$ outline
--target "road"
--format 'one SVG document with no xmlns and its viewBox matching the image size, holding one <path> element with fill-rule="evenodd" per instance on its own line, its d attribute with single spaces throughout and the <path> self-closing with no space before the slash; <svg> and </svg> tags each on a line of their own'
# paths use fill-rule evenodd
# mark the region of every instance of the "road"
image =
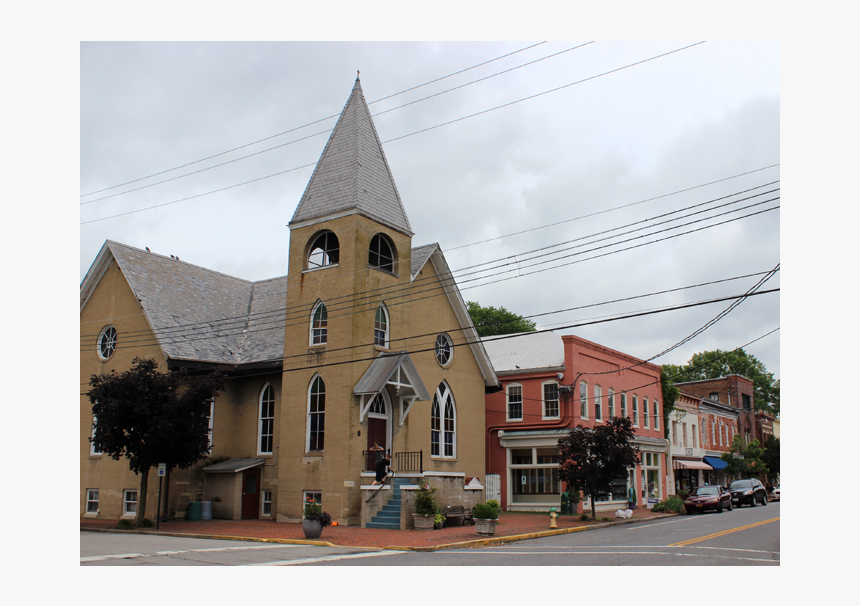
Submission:
<svg viewBox="0 0 860 606">
<path fill-rule="evenodd" d="M 617 526 L 591 531 L 573 533 L 482 548 L 415 552 L 342 547 L 326 547 L 196 539 L 160 536 L 81 532 L 81 566 L 112 565 L 152 566 L 207 565 L 421 566 L 691 566 L 772 566 L 780 564 L 780 538 L 779 503 L 770 503 L 767 507 L 742 508 L 727 512 L 674 517 L 647 523 Z"/>
</svg>

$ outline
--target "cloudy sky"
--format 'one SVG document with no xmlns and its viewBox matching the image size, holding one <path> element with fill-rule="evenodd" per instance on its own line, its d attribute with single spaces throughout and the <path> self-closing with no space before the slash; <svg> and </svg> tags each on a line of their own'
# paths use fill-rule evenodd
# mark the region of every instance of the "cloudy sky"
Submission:
<svg viewBox="0 0 860 606">
<path fill-rule="evenodd" d="M 106 240 L 111 239 L 245 279 L 258 280 L 286 274 L 290 220 L 337 116 L 346 102 L 357 72 L 414 233 L 413 245 L 439 242 L 466 299 L 534 316 L 539 328 L 571 333 L 638 357 L 661 363 L 683 364 L 697 351 L 740 347 L 780 327 L 780 292 L 750 297 L 704 332 L 673 349 L 730 308 L 731 300 L 606 322 L 595 321 L 744 294 L 780 263 L 780 59 L 778 43 L 734 42 L 532 42 L 81 43 L 80 51 L 80 280 Z M 780 332 L 776 332 L 745 347 L 780 378 Z M 779 289 L 781 276 L 776 272 L 759 290 Z"/>
</svg>

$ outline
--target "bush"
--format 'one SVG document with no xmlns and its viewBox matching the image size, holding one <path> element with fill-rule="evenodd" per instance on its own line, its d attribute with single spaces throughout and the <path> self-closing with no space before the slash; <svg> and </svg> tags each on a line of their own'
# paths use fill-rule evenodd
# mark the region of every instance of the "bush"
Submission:
<svg viewBox="0 0 860 606">
<path fill-rule="evenodd" d="M 486 504 L 496 509 L 498 511 L 496 512 L 501 512 L 501 507 L 500 503 L 496 500 L 495 499 L 491 499 L 486 501 Z"/>
<path fill-rule="evenodd" d="M 499 509 L 487 503 L 481 503 L 475 505 L 472 510 L 473 519 L 489 519 L 493 520 L 498 519 Z"/>
<path fill-rule="evenodd" d="M 435 499 L 434 495 L 436 488 L 430 488 L 428 484 L 421 483 L 415 496 L 414 505 L 415 513 L 421 515 L 429 515 L 436 516 L 440 509 Z"/>
<path fill-rule="evenodd" d="M 580 521 L 589 521 L 590 519 L 590 515 L 586 513 L 582 513 L 579 517 Z"/>
<path fill-rule="evenodd" d="M 142 528 L 149 528 L 153 526 L 154 525 L 152 521 L 148 519 L 144 518 L 137 526 L 137 527 Z"/>
<path fill-rule="evenodd" d="M 122 530 L 129 530 L 134 529 L 135 525 L 133 520 L 125 519 L 121 519 L 118 524 L 118 528 Z"/>
<path fill-rule="evenodd" d="M 655 504 L 651 511 L 660 512 L 666 511 L 667 512 L 682 513 L 684 510 L 684 499 L 678 496 L 671 496 L 666 500 Z"/>
</svg>

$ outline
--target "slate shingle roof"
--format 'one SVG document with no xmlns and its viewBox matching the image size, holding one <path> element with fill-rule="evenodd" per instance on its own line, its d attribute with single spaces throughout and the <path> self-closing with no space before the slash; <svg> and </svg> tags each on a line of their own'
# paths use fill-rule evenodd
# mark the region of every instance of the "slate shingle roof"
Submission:
<svg viewBox="0 0 860 606">
<path fill-rule="evenodd" d="M 281 358 L 283 354 L 286 292 L 286 277 L 257 282 L 251 282 L 109 240 L 105 245 L 116 260 L 135 295 L 139 300 L 163 351 L 170 359 L 236 364 L 257 362 Z"/>
<path fill-rule="evenodd" d="M 357 212 L 408 235 L 413 236 L 411 228 L 362 92 L 360 81 L 356 79 L 355 85 L 324 150 L 291 221 L 294 224 L 335 214 Z"/>
</svg>

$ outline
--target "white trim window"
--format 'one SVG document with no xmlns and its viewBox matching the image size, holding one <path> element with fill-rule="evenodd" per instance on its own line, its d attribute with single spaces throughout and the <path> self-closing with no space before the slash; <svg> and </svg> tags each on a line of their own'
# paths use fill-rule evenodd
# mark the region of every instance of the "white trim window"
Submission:
<svg viewBox="0 0 860 606">
<path fill-rule="evenodd" d="M 522 385 L 518 384 L 509 384 L 506 389 L 506 403 L 507 421 L 523 421 L 523 402 Z"/>
<path fill-rule="evenodd" d="M 368 263 L 369 267 L 380 269 L 392 273 L 394 272 L 394 245 L 386 235 L 379 233 L 372 238 L 369 250 Z"/>
<path fill-rule="evenodd" d="M 325 424 L 325 384 L 321 376 L 317 374 L 312 380 L 308 392 L 307 451 L 324 451 Z"/>
<path fill-rule="evenodd" d="M 580 404 L 581 408 L 580 412 L 583 419 L 588 419 L 588 387 L 586 382 L 582 381 L 580 383 Z"/>
<path fill-rule="evenodd" d="M 261 491 L 262 500 L 261 507 L 261 515 L 264 516 L 271 517 L 272 509 L 272 489 L 265 489 Z"/>
<path fill-rule="evenodd" d="M 311 320 L 310 345 L 322 345 L 327 344 L 327 309 L 324 303 L 319 299 L 312 309 Z"/>
<path fill-rule="evenodd" d="M 671 441 L 672 445 L 676 446 L 678 445 L 677 434 L 677 422 L 673 420 L 670 427 Z"/>
<path fill-rule="evenodd" d="M 692 424 L 691 436 L 692 438 L 692 446 L 693 448 L 697 448 L 697 429 L 695 424 Z"/>
<path fill-rule="evenodd" d="M 628 417 L 627 400 L 626 393 L 620 393 L 620 398 L 621 418 Z"/>
<path fill-rule="evenodd" d="M 632 422 L 634 427 L 638 427 L 638 416 L 639 412 L 638 407 L 638 397 L 635 393 L 631 396 L 632 410 Z"/>
<path fill-rule="evenodd" d="M 374 345 L 385 348 L 389 348 L 389 315 L 386 306 L 381 303 L 376 310 L 374 325 Z"/>
<path fill-rule="evenodd" d="M 440 333 L 437 337 L 435 343 L 435 356 L 440 366 L 447 367 L 451 362 L 453 355 L 453 343 L 450 337 L 444 333 Z"/>
<path fill-rule="evenodd" d="M 211 454 L 213 442 L 214 414 L 214 410 L 215 398 L 213 397 L 210 401 L 209 413 L 207 418 L 208 420 L 208 427 L 207 431 L 208 443 L 208 448 L 207 453 Z"/>
<path fill-rule="evenodd" d="M 272 454 L 273 450 L 274 422 L 274 414 L 275 400 L 274 391 L 271 385 L 267 383 L 261 392 L 259 402 L 258 445 L 257 453 L 261 455 L 264 454 Z"/>
<path fill-rule="evenodd" d="M 613 388 L 609 388 L 608 391 L 607 397 L 608 415 L 610 419 L 615 418 L 615 404 L 614 397 L 615 393 Z"/>
<path fill-rule="evenodd" d="M 643 412 L 644 428 L 649 428 L 649 422 L 650 424 L 649 416 L 649 412 L 648 401 L 647 397 L 643 397 Z"/>
<path fill-rule="evenodd" d="M 543 419 L 556 419 L 560 417 L 559 400 L 559 390 L 557 381 L 550 381 L 542 383 L 543 407 Z"/>
<path fill-rule="evenodd" d="M 599 385 L 595 385 L 594 388 L 595 415 L 595 421 L 602 422 L 602 387 Z"/>
<path fill-rule="evenodd" d="M 123 492 L 123 505 L 122 516 L 137 516 L 138 494 L 138 489 L 125 489 Z"/>
<path fill-rule="evenodd" d="M 451 390 L 447 383 L 442 382 L 435 392 L 431 408 L 431 456 L 447 458 L 454 458 L 456 454 L 456 408 Z"/>
<path fill-rule="evenodd" d="M 660 430 L 660 418 L 662 414 L 657 400 L 653 400 L 652 403 L 654 414 L 654 422 L 653 426 L 654 430 Z"/>
<path fill-rule="evenodd" d="M 99 514 L 99 489 L 87 489 L 87 493 L 86 514 Z"/>
<path fill-rule="evenodd" d="M 91 441 L 90 444 L 90 456 L 102 456 L 102 451 L 97 448 L 95 443 Z M 95 438 L 97 422 L 97 416 L 93 415 L 92 429 L 92 433 L 91 437 L 94 439 Z"/>
<path fill-rule="evenodd" d="M 106 360 L 110 359 L 116 350 L 117 342 L 117 332 L 114 326 L 108 325 L 102 329 L 97 340 L 97 352 L 101 360 Z"/>
</svg>

